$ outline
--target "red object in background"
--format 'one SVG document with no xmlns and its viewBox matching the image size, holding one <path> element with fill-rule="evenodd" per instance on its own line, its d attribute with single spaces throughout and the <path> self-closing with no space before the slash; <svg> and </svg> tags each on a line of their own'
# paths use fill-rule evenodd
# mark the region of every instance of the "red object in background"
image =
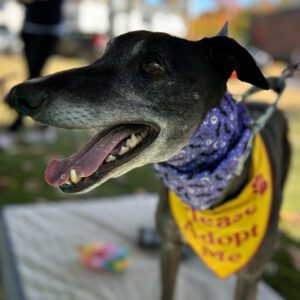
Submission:
<svg viewBox="0 0 300 300">
<path fill-rule="evenodd" d="M 232 78 L 237 79 L 237 75 L 236 71 L 233 71 L 230 78 Z"/>
<path fill-rule="evenodd" d="M 105 49 L 108 42 L 108 37 L 105 35 L 94 35 L 92 39 L 92 42 L 95 48 L 100 49 Z"/>
</svg>

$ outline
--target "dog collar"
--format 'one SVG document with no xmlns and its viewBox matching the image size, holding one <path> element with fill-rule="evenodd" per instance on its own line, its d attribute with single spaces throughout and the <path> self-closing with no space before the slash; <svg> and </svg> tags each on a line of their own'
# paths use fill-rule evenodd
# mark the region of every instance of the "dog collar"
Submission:
<svg viewBox="0 0 300 300">
<path fill-rule="evenodd" d="M 176 193 L 179 197 L 184 202 L 196 210 L 202 210 L 210 208 L 217 204 L 218 198 L 233 177 L 239 161 L 243 159 L 247 152 L 246 150 L 252 137 L 251 127 L 252 123 L 248 111 L 244 105 L 234 100 L 231 94 L 227 93 L 221 101 L 219 107 L 214 108 L 208 112 L 204 120 L 189 142 L 181 151 L 166 162 L 155 164 L 154 167 L 157 176 L 162 179 L 167 187 Z"/>
</svg>

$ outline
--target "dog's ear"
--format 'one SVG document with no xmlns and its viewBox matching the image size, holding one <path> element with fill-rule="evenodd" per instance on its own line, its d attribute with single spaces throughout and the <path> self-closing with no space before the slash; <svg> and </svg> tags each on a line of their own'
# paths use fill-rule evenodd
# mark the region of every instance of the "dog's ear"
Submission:
<svg viewBox="0 0 300 300">
<path fill-rule="evenodd" d="M 214 69 L 222 76 L 227 80 L 235 69 L 238 78 L 242 81 L 244 81 L 264 89 L 270 88 L 268 82 L 259 69 L 256 64 L 254 60 L 247 50 L 234 40 L 225 36 L 217 36 L 210 38 L 205 38 L 197 42 L 200 48 L 202 53 L 206 56 Z"/>
<path fill-rule="evenodd" d="M 226 38 L 229 34 L 229 25 L 227 20 L 219 32 L 217 36 L 226 36 Z"/>
</svg>

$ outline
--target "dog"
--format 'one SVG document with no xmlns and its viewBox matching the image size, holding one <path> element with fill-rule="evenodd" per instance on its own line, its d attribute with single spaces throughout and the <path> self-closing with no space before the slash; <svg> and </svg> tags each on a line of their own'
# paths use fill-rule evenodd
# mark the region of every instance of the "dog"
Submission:
<svg viewBox="0 0 300 300">
<path fill-rule="evenodd" d="M 119 36 L 109 41 L 104 54 L 101 58 L 90 65 L 26 81 L 14 87 L 7 96 L 9 103 L 20 113 L 31 117 L 36 121 L 56 127 L 75 129 L 97 129 L 98 133 L 79 151 L 66 160 L 54 160 L 48 165 L 45 176 L 49 184 L 67 193 L 82 193 L 90 190 L 110 179 L 124 174 L 135 168 L 151 163 L 161 167 L 175 156 L 182 155 L 182 150 L 187 146 L 210 112 L 219 107 L 226 94 L 227 81 L 235 69 L 238 78 L 262 89 L 269 89 L 269 84 L 246 49 L 227 36 L 220 35 L 195 41 L 190 41 L 159 32 L 133 31 Z M 283 187 L 287 176 L 291 152 L 287 136 L 288 128 L 287 122 L 282 112 L 276 109 L 272 116 L 260 134 L 269 157 L 271 174 L 273 179 L 269 216 L 265 231 L 260 244 L 249 259 L 240 269 L 235 271 L 237 280 L 234 296 L 236 300 L 256 300 L 257 285 L 266 263 L 271 257 L 276 240 L 280 207 L 282 199 Z M 156 214 L 157 229 L 161 237 L 161 260 L 162 300 L 174 300 L 174 292 L 182 245 L 184 241 L 183 235 L 174 216 L 169 199 L 170 191 L 164 180 L 160 180 L 160 198 Z M 246 160 L 240 174 L 231 177 L 224 188 L 219 189 L 217 199 L 213 199 L 213 204 L 204 208 L 212 209 L 230 205 L 232 198 L 240 194 L 249 182 L 253 157 L 253 153 Z M 247 104 L 247 111 L 253 116 L 261 116 L 268 107 L 268 104 L 258 103 Z M 239 246 L 245 238 L 245 234 L 237 237 Z M 231 242 L 231 237 L 227 237 L 226 243 Z M 234 220 L 242 218 L 240 213 Z"/>
</svg>

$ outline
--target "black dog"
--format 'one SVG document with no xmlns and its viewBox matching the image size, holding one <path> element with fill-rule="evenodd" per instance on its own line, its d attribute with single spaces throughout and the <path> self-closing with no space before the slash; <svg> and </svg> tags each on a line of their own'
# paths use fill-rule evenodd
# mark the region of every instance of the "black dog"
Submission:
<svg viewBox="0 0 300 300">
<path fill-rule="evenodd" d="M 103 57 L 89 66 L 62 72 L 52 75 L 27 81 L 13 88 L 8 96 L 9 101 L 19 113 L 30 116 L 40 122 L 54 126 L 73 129 L 97 128 L 99 132 L 84 148 L 66 160 L 51 162 L 46 172 L 46 180 L 52 185 L 68 193 L 87 192 L 111 178 L 117 177 L 137 167 L 147 164 L 167 161 L 187 145 L 209 111 L 218 106 L 226 91 L 226 83 L 234 69 L 238 78 L 264 89 L 268 89 L 268 83 L 247 51 L 231 38 L 218 36 L 193 42 L 171 36 L 167 34 L 144 31 L 137 31 L 122 35 L 110 41 Z M 281 111 L 276 111 L 261 133 L 270 157 L 274 182 L 271 212 L 268 227 L 261 246 L 248 264 L 237 273 L 236 300 L 252 300 L 256 298 L 257 284 L 261 276 L 265 264 L 271 257 L 276 239 L 279 213 L 282 197 L 283 186 L 287 175 L 290 157 L 290 148 L 287 138 L 287 123 Z M 177 227 L 170 210 L 168 189 L 162 184 L 157 215 L 158 230 L 162 238 L 162 300 L 172 300 L 182 241 L 182 236 Z M 248 182 L 251 165 L 251 156 L 246 163 L 241 175 L 233 178 L 222 192 L 218 200 L 221 205 L 240 193 Z M 251 113 L 258 115 L 263 113 L 268 106 L 264 104 L 252 104 L 247 107 Z"/>
</svg>

